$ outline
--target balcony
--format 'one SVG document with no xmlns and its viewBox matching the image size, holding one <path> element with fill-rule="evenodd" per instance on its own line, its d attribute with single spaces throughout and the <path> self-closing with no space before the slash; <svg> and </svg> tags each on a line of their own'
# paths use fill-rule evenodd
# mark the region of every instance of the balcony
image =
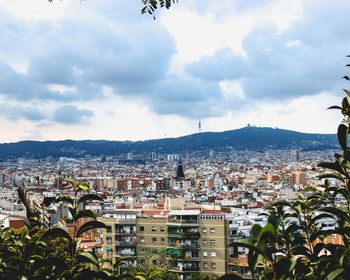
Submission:
<svg viewBox="0 0 350 280">
<path fill-rule="evenodd" d="M 199 257 L 190 256 L 182 255 L 180 256 L 179 256 L 177 260 L 183 262 L 198 262 L 200 261 Z"/>
<path fill-rule="evenodd" d="M 196 272 L 200 271 L 199 267 L 187 267 L 179 266 L 175 266 L 170 268 L 170 271 L 179 272 Z"/>
<path fill-rule="evenodd" d="M 182 238 L 193 238 L 197 239 L 200 238 L 200 232 L 183 231 L 168 231 L 168 235 L 171 236 Z"/>
<path fill-rule="evenodd" d="M 198 219 L 177 219 L 169 218 L 168 221 L 168 223 L 185 224 L 198 224 Z"/>
<path fill-rule="evenodd" d="M 115 234 L 118 235 L 123 235 L 121 236 L 128 235 L 136 235 L 136 231 L 132 231 L 118 230 L 120 231 L 116 231 Z"/>
<path fill-rule="evenodd" d="M 183 244 L 170 242 L 168 245 L 170 247 L 183 249 L 198 250 L 200 249 L 199 244 Z"/>
<path fill-rule="evenodd" d="M 136 257 L 136 250 L 135 252 L 125 251 L 119 251 L 116 253 L 117 257 L 126 257 L 124 256 L 129 257 Z"/>
<path fill-rule="evenodd" d="M 135 241 L 116 241 L 116 246 L 132 247 L 137 246 L 137 242 Z"/>
</svg>

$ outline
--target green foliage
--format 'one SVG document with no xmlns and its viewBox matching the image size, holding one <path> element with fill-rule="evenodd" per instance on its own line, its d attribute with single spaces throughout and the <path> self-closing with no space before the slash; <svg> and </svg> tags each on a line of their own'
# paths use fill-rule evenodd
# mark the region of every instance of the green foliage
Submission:
<svg viewBox="0 0 350 280">
<path fill-rule="evenodd" d="M 97 256 L 92 252 L 85 252 L 81 249 L 79 238 L 86 231 L 100 227 L 106 227 L 103 223 L 97 221 L 93 212 L 82 207 L 85 202 L 91 200 L 102 200 L 100 197 L 92 194 L 86 194 L 89 190 L 89 186 L 85 183 L 81 182 L 77 183 L 71 180 L 66 182 L 69 183 L 74 191 L 74 198 L 63 196 L 56 199 L 56 202 L 65 204 L 69 211 L 74 229 L 74 235 L 70 236 L 64 229 L 60 228 L 45 229 L 39 221 L 38 217 L 33 216 L 27 224 L 27 228 L 20 230 L 16 230 L 9 228 L 2 229 L 0 232 L 0 271 L 1 279 L 81 279 L 85 278 L 90 279 L 118 279 L 113 276 L 113 271 L 104 270 L 104 261 L 98 260 Z M 78 220 L 82 218 L 89 218 L 89 221 L 83 224 L 78 228 Z"/>
<path fill-rule="evenodd" d="M 194 273 L 190 276 L 189 280 L 217 280 L 220 278 L 216 275 L 203 273 L 197 273 L 199 272 L 195 273 Z"/>
<path fill-rule="evenodd" d="M 268 223 L 263 227 L 256 225 L 252 226 L 251 236 L 230 245 L 234 247 L 242 247 L 248 250 L 248 261 L 252 279 L 350 279 L 350 248 L 349 244 L 350 232 L 350 149 L 348 141 L 349 137 L 350 115 L 350 91 L 344 90 L 346 94 L 340 106 L 333 106 L 328 109 L 340 109 L 343 115 L 343 120 L 338 129 L 337 135 L 342 154 L 335 154 L 335 162 L 325 162 L 318 164 L 318 167 L 331 170 L 332 172 L 319 177 L 326 180 L 319 193 L 315 190 L 311 196 L 307 197 L 300 195 L 297 201 L 279 201 L 273 204 L 267 209 Z M 334 222 L 335 227 L 327 227 L 322 224 L 325 218 Z M 325 239 L 338 236 L 341 242 L 334 244 Z M 335 183 L 330 184 L 330 179 L 335 180 Z M 349 81 L 348 76 L 343 77 Z"/>
<path fill-rule="evenodd" d="M 143 14 L 147 13 L 153 16 L 154 20 L 155 18 L 155 13 L 158 8 L 164 8 L 169 9 L 173 4 L 178 3 L 178 0 L 141 0 L 143 5 L 143 9 L 142 7 L 141 12 Z M 55 0 L 48 0 L 49 2 L 53 2 Z"/>
<path fill-rule="evenodd" d="M 154 20 L 155 18 L 155 12 L 158 8 L 159 7 L 163 8 L 164 6 L 167 10 L 168 9 L 174 4 L 178 2 L 178 0 L 142 0 L 143 5 L 144 5 L 141 11 L 142 14 L 149 13 L 147 14 L 153 15 Z"/>
</svg>

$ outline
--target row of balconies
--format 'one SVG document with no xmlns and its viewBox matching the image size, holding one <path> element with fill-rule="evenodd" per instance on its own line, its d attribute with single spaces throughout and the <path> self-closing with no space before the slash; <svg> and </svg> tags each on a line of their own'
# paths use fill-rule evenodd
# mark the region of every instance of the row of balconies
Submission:
<svg viewBox="0 0 350 280">
<path fill-rule="evenodd" d="M 137 241 L 117 241 L 115 242 L 116 246 L 137 246 Z"/>
<path fill-rule="evenodd" d="M 168 231 L 168 235 L 170 236 L 174 236 L 184 238 L 200 238 L 200 232 L 188 231 Z"/>
<path fill-rule="evenodd" d="M 167 244 L 171 247 L 174 247 L 184 249 L 198 249 L 196 250 L 200 249 L 199 244 L 193 243 L 189 244 L 185 244 L 177 243 L 170 242 Z"/>
<path fill-rule="evenodd" d="M 198 224 L 198 219 L 178 219 L 170 218 L 169 216 L 168 221 L 170 223 L 175 223 L 190 224 Z"/>
</svg>

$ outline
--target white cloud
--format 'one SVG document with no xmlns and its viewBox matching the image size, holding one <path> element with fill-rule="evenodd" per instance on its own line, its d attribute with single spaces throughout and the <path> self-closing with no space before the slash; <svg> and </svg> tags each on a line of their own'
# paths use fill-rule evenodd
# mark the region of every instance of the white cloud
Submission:
<svg viewBox="0 0 350 280">
<path fill-rule="evenodd" d="M 274 126 L 309 132 L 334 132 L 339 119 L 338 112 L 328 112 L 324 108 L 339 103 L 340 97 L 331 93 L 340 86 L 338 75 L 344 69 L 334 61 L 342 61 L 348 50 L 347 27 L 349 22 L 345 15 L 349 5 L 347 0 L 338 0 L 334 2 L 307 0 L 250 0 L 222 0 L 218 1 L 206 0 L 181 0 L 168 11 L 159 10 L 155 22 L 151 16 L 140 14 L 141 0 L 130 1 L 114 0 L 84 1 L 54 1 L 0 0 L 0 31 L 2 38 L 0 45 L 0 101 L 7 109 L 0 114 L 0 126 L 7 132 L 0 135 L 0 142 L 32 138 L 43 140 L 68 138 L 79 139 L 145 139 L 177 136 L 196 132 L 198 117 L 202 119 L 203 130 L 217 131 L 238 128 L 249 123 L 261 126 Z M 55 115 L 62 123 L 53 122 L 54 113 L 61 109 L 73 108 L 82 118 L 64 119 L 64 110 Z M 21 115 L 14 118 L 10 108 L 17 108 Z"/>
</svg>

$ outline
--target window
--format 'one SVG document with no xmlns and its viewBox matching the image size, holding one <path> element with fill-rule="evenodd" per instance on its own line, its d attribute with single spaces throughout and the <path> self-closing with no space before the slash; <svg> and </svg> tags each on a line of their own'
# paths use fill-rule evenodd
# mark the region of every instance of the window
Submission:
<svg viewBox="0 0 350 280">
<path fill-rule="evenodd" d="M 145 253 L 145 248 L 143 247 L 140 248 L 140 253 L 143 254 Z"/>
<path fill-rule="evenodd" d="M 155 244 L 157 242 L 157 238 L 153 237 L 152 239 L 152 243 Z"/>
<path fill-rule="evenodd" d="M 206 245 L 208 240 L 207 239 L 203 239 L 203 244 Z"/>
<path fill-rule="evenodd" d="M 106 229 L 107 233 L 111 233 L 112 231 L 112 227 L 110 226 L 106 226 Z"/>
<path fill-rule="evenodd" d="M 204 262 L 203 264 L 203 268 L 208 268 L 208 263 Z"/>
<path fill-rule="evenodd" d="M 140 226 L 140 231 L 144 231 L 144 226 Z"/>
<path fill-rule="evenodd" d="M 216 263 L 211 263 L 211 267 L 212 269 L 216 269 Z"/>
<path fill-rule="evenodd" d="M 215 233 L 215 228 L 210 228 L 210 233 Z"/>
<path fill-rule="evenodd" d="M 207 228 L 203 228 L 202 231 L 204 233 L 208 232 L 207 231 Z"/>
<path fill-rule="evenodd" d="M 154 226 L 152 226 L 152 232 L 156 232 L 156 227 Z"/>
<path fill-rule="evenodd" d="M 210 243 L 211 246 L 215 246 L 216 244 L 216 240 L 211 240 Z"/>
<path fill-rule="evenodd" d="M 216 252 L 214 251 L 211 252 L 211 257 L 216 257 Z"/>
<path fill-rule="evenodd" d="M 140 237 L 140 243 L 144 243 L 145 241 L 144 237 Z"/>
<path fill-rule="evenodd" d="M 203 252 L 203 257 L 208 257 L 208 252 L 206 251 Z"/>
<path fill-rule="evenodd" d="M 161 232 L 164 232 L 165 230 L 164 226 L 163 228 L 162 226 L 160 229 Z"/>
<path fill-rule="evenodd" d="M 106 238 L 106 243 L 108 244 L 112 244 L 112 237 L 108 236 Z"/>
<path fill-rule="evenodd" d="M 166 243 L 165 242 L 165 238 L 160 238 L 161 245 L 162 244 Z"/>
</svg>

